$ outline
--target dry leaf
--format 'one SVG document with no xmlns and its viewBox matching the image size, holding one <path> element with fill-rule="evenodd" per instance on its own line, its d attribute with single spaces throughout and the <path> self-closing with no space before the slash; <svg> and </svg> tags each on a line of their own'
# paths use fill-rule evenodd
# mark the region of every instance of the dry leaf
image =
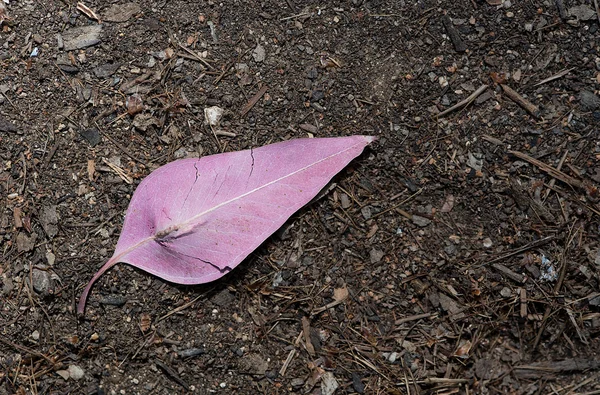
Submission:
<svg viewBox="0 0 600 395">
<path fill-rule="evenodd" d="M 342 287 L 344 288 L 338 288 L 334 289 L 334 300 L 337 302 L 341 302 L 347 299 L 349 295 L 349 293 L 347 287 Z"/>
<path fill-rule="evenodd" d="M 466 358 L 470 357 L 469 356 L 469 352 L 471 348 L 472 345 L 470 341 L 466 341 L 460 345 L 454 354 L 455 357 Z"/>
</svg>

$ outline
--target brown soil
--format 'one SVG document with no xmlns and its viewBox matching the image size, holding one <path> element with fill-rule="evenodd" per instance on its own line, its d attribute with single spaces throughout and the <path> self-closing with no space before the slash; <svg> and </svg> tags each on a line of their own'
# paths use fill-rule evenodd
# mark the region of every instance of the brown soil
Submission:
<svg viewBox="0 0 600 395">
<path fill-rule="evenodd" d="M 0 393 L 14 394 L 335 393 L 399 394 L 432 393 L 596 393 L 600 390 L 599 223 L 600 146 L 598 140 L 600 65 L 598 19 L 593 3 L 487 1 L 456 2 L 355 0 L 322 2 L 278 1 L 134 1 L 83 1 L 102 21 L 101 26 L 70 0 L 10 0 L 0 38 Z M 155 168 L 179 158 L 239 150 L 312 134 L 317 137 L 372 134 L 380 139 L 337 178 L 330 193 L 304 209 L 235 270 L 215 283 L 193 286 L 171 284 L 122 263 L 109 271 L 94 286 L 84 318 L 74 310 L 83 287 L 112 253 L 121 229 L 124 213 L 137 184 Z M 219 105 L 226 112 L 217 133 L 204 123 L 204 108 Z M 72 29 L 79 27 L 100 40 L 81 50 Z M 439 116 L 484 85 L 488 87 L 466 105 Z M 136 100 L 141 100 L 142 111 L 133 115 Z M 263 93 L 252 107 L 246 105 L 259 92 Z"/>
</svg>

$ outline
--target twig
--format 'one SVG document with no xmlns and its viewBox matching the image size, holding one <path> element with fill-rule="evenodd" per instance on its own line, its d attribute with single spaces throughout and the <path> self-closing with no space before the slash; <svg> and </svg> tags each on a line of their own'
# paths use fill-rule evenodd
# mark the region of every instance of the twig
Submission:
<svg viewBox="0 0 600 395">
<path fill-rule="evenodd" d="M 483 85 L 478 88 L 478 89 L 465 99 L 461 101 L 453 106 L 443 111 L 437 115 L 438 118 L 442 117 L 448 114 L 449 113 L 461 108 L 471 103 L 488 88 L 488 85 Z"/>
<path fill-rule="evenodd" d="M 214 86 L 218 85 L 218 84 L 222 78 L 224 78 L 227 74 L 229 70 L 234 64 L 234 62 L 231 62 L 226 65 L 222 73 L 217 77 L 213 83 Z"/>
<path fill-rule="evenodd" d="M 178 307 L 161 317 L 156 321 L 157 323 L 167 318 L 172 315 L 181 311 L 189 307 L 202 297 L 204 295 L 200 295 L 191 301 L 183 305 Z"/>
<path fill-rule="evenodd" d="M 491 265 L 491 266 L 509 278 L 516 282 L 520 283 L 524 283 L 526 278 L 526 277 L 513 271 L 507 267 L 503 265 L 498 263 L 495 263 Z"/>
<path fill-rule="evenodd" d="M 214 67 L 207 62 L 207 61 L 203 59 L 195 53 L 188 48 L 182 45 L 181 43 L 177 42 L 178 46 L 185 51 L 196 60 L 203 64 L 206 68 L 210 69 L 214 69 Z"/>
<path fill-rule="evenodd" d="M 0 342 L 4 343 L 6 345 L 14 348 L 20 351 L 39 357 L 44 359 L 50 363 L 52 365 L 54 365 L 56 361 L 53 360 L 45 355 L 31 349 L 27 347 L 17 344 L 5 339 L 1 336 L 0 337 Z"/>
<path fill-rule="evenodd" d="M 423 380 L 417 381 L 417 383 L 430 384 L 462 384 L 467 383 L 470 381 L 467 379 L 459 379 L 443 378 L 429 377 L 431 378 L 426 378 Z"/>
<path fill-rule="evenodd" d="M 287 5 L 289 6 L 293 13 L 294 11 L 295 13 L 295 7 L 291 0 L 286 0 Z"/>
<path fill-rule="evenodd" d="M 302 14 L 298 14 L 287 17 L 281 18 L 280 21 L 283 21 L 300 17 L 306 16 L 310 16 L 310 13 L 300 13 Z"/>
<path fill-rule="evenodd" d="M 574 187 L 583 188 L 583 182 L 580 181 L 566 174 L 561 171 L 554 168 L 526 154 L 516 151 L 508 151 L 508 153 L 513 155 L 530 163 L 536 166 L 541 170 L 545 172 L 555 178 L 566 183 Z"/>
<path fill-rule="evenodd" d="M 102 158 L 103 163 L 104 163 L 108 166 L 124 181 L 128 184 L 132 184 L 133 183 L 133 179 L 126 174 L 123 169 L 122 169 L 118 166 L 110 162 L 104 158 Z"/>
<path fill-rule="evenodd" d="M 48 154 L 44 160 L 43 167 L 43 168 L 47 168 L 49 165 L 54 155 L 59 147 L 59 142 L 57 141 L 50 149 L 49 153 Z"/>
<path fill-rule="evenodd" d="M 574 238 L 571 227 L 569 234 L 567 242 L 564 250 L 562 254 L 562 265 L 558 280 L 557 281 L 553 290 L 555 297 L 559 293 L 565 278 L 568 264 L 567 262 L 566 255 L 569 249 L 570 245 Z M 546 327 L 549 318 L 552 310 L 551 304 L 548 304 L 545 310 L 543 318 L 540 327 L 533 344 L 532 348 L 534 352 L 536 351 Z"/>
<path fill-rule="evenodd" d="M 524 287 L 520 289 L 520 296 L 519 294 L 520 302 L 520 316 L 523 318 L 527 317 L 527 295 L 526 290 Z"/>
<path fill-rule="evenodd" d="M 598 1 L 599 0 L 594 0 L 594 4 L 597 15 L 597 17 L 600 24 L 600 7 Z"/>
<path fill-rule="evenodd" d="M 289 354 L 279 372 L 279 376 L 285 376 L 286 371 L 296 353 L 296 349 L 292 349 Z"/>
<path fill-rule="evenodd" d="M 418 191 L 413 194 L 396 205 L 376 214 L 370 218 L 374 219 L 389 212 L 389 211 L 396 210 L 414 197 L 422 193 L 423 189 L 424 188 L 420 188 Z"/>
<path fill-rule="evenodd" d="M 155 359 L 154 362 L 157 366 L 161 368 L 171 379 L 184 388 L 189 392 L 190 388 L 188 384 L 180 378 L 176 371 L 171 368 L 165 364 L 165 363 L 158 359 Z"/>
<path fill-rule="evenodd" d="M 259 91 L 254 95 L 242 109 L 240 112 L 240 117 L 244 117 L 256 104 L 261 97 L 265 94 L 268 89 L 268 85 L 263 85 Z"/>
<path fill-rule="evenodd" d="M 543 200 L 546 200 L 555 184 L 556 180 L 555 178 L 552 178 L 549 183 L 548 185 L 549 185 L 544 195 Z M 556 170 L 561 171 L 561 169 L 564 163 L 569 152 L 569 150 L 566 150 L 560 160 L 556 168 Z"/>
<path fill-rule="evenodd" d="M 570 72 L 575 69 L 574 66 L 573 68 L 565 69 L 558 73 L 539 82 L 533 85 L 534 87 L 553 81 L 557 79 L 561 78 L 566 75 Z"/>
<path fill-rule="evenodd" d="M 413 315 L 396 320 L 394 324 L 397 326 L 404 324 L 404 323 L 419 320 L 426 318 L 429 318 L 433 316 L 437 316 L 437 314 L 429 313 L 425 313 L 423 314 Z"/>
<path fill-rule="evenodd" d="M 148 163 L 138 158 L 134 155 L 126 148 L 103 131 L 97 123 L 96 122 L 96 127 L 102 132 L 102 136 L 106 138 L 107 139 L 128 156 L 133 160 L 149 168 L 150 166 Z"/>
<path fill-rule="evenodd" d="M 547 237 L 534 241 L 522 247 L 513 250 L 509 252 L 491 260 L 484 263 L 491 264 L 505 259 L 521 253 L 530 250 L 530 249 L 539 247 L 546 244 L 551 241 L 555 239 L 555 236 L 547 236 Z"/>
<path fill-rule="evenodd" d="M 535 118 L 540 118 L 540 111 L 538 107 L 527 100 L 507 85 L 500 84 L 504 92 L 510 99 L 523 108 Z"/>
</svg>

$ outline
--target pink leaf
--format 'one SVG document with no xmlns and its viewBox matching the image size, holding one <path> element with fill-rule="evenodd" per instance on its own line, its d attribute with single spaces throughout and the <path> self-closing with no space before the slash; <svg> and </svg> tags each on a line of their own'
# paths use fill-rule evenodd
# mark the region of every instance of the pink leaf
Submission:
<svg viewBox="0 0 600 395">
<path fill-rule="evenodd" d="M 199 284 L 216 280 L 233 269 L 282 225 L 290 216 L 316 196 L 322 188 L 375 138 L 368 135 L 336 138 L 298 139 L 274 144 L 255 149 L 174 161 L 154 171 L 140 183 L 129 205 L 120 237 L 113 255 L 93 277 L 83 292 L 78 305 L 78 313 L 83 313 L 88 294 L 94 282 L 105 272 L 119 262 L 127 263 L 171 282 L 183 284 Z"/>
</svg>

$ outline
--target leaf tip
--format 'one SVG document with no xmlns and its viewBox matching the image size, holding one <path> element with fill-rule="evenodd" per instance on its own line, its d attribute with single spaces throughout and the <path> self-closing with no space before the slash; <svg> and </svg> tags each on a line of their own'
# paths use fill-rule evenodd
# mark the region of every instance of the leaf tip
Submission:
<svg viewBox="0 0 600 395">
<path fill-rule="evenodd" d="M 363 136 L 364 138 L 367 142 L 367 144 L 369 144 L 377 140 L 379 138 L 375 136 Z"/>
</svg>

